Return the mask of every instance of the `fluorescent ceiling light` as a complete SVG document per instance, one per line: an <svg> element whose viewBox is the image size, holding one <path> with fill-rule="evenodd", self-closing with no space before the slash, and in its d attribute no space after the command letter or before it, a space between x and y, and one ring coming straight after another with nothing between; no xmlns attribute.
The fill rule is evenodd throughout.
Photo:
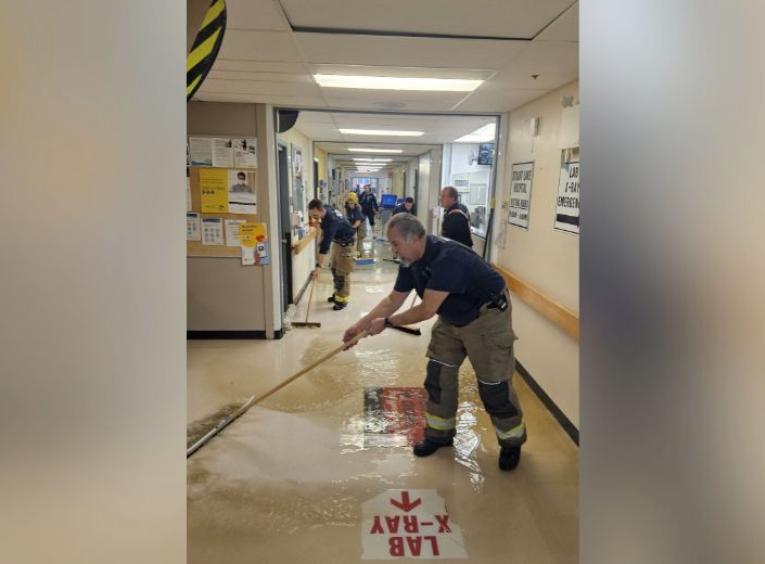
<svg viewBox="0 0 765 564"><path fill-rule="evenodd" d="M353 152L369 153L392 154L399 154L404 151L400 149L386 149L364 148L347 148L348 151Z"/></svg>
<svg viewBox="0 0 765 564"><path fill-rule="evenodd" d="M351 159L355 162L376 163L388 162L392 162L392 158L385 158L365 157L354 157Z"/></svg>
<svg viewBox="0 0 765 564"><path fill-rule="evenodd" d="M385 90L432 91L470 92L479 87L483 80L477 80L442 78L420 78L377 76L354 76L348 75L314 74L314 79L321 87Z"/></svg>
<svg viewBox="0 0 765 564"><path fill-rule="evenodd" d="M384 130L362 129L346 129L342 128L338 130L341 134L352 135L387 136L414 137L418 137L424 135L424 131L398 130Z"/></svg>
<svg viewBox="0 0 765 564"><path fill-rule="evenodd" d="M454 141L456 143L478 143L491 142L495 141L496 123L490 123L476 130L469 134L459 138Z"/></svg>

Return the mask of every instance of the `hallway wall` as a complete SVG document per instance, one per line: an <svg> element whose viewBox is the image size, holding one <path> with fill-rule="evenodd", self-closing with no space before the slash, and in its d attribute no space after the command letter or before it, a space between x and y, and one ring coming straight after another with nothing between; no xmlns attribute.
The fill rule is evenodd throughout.
<svg viewBox="0 0 765 564"><path fill-rule="evenodd" d="M504 172L497 198L498 232L505 228L505 237L501 238L496 262L550 298L578 314L579 308L579 235L553 230L561 159L561 138L563 111L561 96L573 96L578 99L578 81L548 94L510 113L509 135L507 140ZM514 325L519 336L516 351L518 359L574 424L579 425L579 344L555 325L515 298L514 304ZM528 230L507 224L509 209L501 205L509 201L512 163L535 161ZM529 124L532 117L541 117L539 136L532 137Z"/></svg>
<svg viewBox="0 0 765 564"><path fill-rule="evenodd" d="M292 129L277 135L278 140L287 144L290 164L290 180L291 194L294 180L293 174L292 147L297 147L302 151L303 167L303 202L293 202L294 209L303 211L303 224L307 226L308 222L307 204L313 197L313 161L314 157L313 142L294 126ZM315 245L310 245L297 255L293 255L293 290L296 296L305 284L316 262L316 252ZM298 239L293 239L294 244ZM320 164L320 176L321 174L321 162Z"/></svg>
<svg viewBox="0 0 765 564"><path fill-rule="evenodd" d="M270 275L271 266L260 266L252 268L242 268L240 258L187 257L187 331L225 331L234 330L265 331L267 327L266 316L266 280ZM256 104L194 102L187 105L187 135L192 136L208 136L257 138ZM269 223L268 208L262 204L267 200L262 184L256 181L258 208L257 221ZM264 173L268 163L260 158L255 173L256 177ZM259 157L263 151L259 141Z"/></svg>

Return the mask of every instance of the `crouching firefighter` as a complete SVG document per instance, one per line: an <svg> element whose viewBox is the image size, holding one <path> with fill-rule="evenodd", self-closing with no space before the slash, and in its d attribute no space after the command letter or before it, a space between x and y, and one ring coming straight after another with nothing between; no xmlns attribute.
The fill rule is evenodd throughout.
<svg viewBox="0 0 765 564"><path fill-rule="evenodd" d="M527 437L522 411L512 385L515 362L513 348L516 338L512 329L510 300L503 278L472 250L454 241L427 235L423 226L415 216L408 214L397 214L387 223L387 237L400 262L398 274L393 291L365 316L345 332L343 339L346 343L363 330L374 336L390 326L407 325L428 319L437 314L427 352L428 360L424 385L428 396L426 414L425 439L414 446L413 453L421 457L431 455L439 449L453 444L458 403L458 371L465 358L469 358L477 377L480 397L492 421L500 447L499 466L502 470L512 470L519 464L522 445ZM413 288L423 301L409 310L396 314Z"/></svg>
<svg viewBox="0 0 765 564"><path fill-rule="evenodd" d="M309 215L316 220L321 220L322 238L319 247L318 261L312 275L315 279L319 275L320 269L324 267L331 247L331 268L334 285L334 293L328 299L329 303L334 303L333 309L337 311L345 308L350 300L350 276L355 267L355 231L346 218L338 216L332 209L325 208L320 199L313 199L308 203Z"/></svg>

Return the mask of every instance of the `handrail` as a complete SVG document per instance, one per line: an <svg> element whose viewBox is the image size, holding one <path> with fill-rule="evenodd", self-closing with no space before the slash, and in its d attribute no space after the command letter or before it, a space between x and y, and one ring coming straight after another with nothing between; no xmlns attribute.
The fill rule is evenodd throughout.
<svg viewBox="0 0 765 564"><path fill-rule="evenodd" d="M534 310L555 324L562 330L577 341L579 340L579 320L578 315L569 309L549 298L512 273L495 264L491 264L493 268L504 278L509 289Z"/></svg>

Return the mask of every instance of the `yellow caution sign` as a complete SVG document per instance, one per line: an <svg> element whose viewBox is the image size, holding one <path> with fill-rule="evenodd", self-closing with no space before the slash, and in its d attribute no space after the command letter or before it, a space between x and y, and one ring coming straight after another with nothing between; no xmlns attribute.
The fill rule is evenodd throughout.
<svg viewBox="0 0 765 564"><path fill-rule="evenodd" d="M202 83L212 66L216 58L223 40L226 24L226 6L224 0L213 0L210 4L190 52L187 57L187 102L191 99Z"/></svg>

